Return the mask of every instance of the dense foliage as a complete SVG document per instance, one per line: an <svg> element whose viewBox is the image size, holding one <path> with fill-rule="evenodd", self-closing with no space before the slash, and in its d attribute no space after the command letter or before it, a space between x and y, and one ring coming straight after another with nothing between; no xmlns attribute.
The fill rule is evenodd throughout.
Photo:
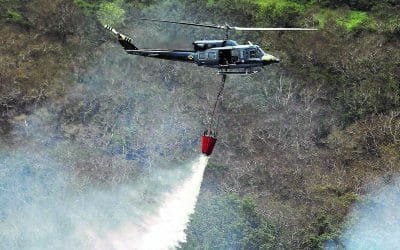
<svg viewBox="0 0 400 250"><path fill-rule="evenodd" d="M187 233L187 237L191 240L181 246L181 249L272 249L276 249L279 245L276 241L275 232L273 226L262 218L256 211L256 206L251 198L241 199L235 195L223 196L214 195L207 192L202 193L196 208L196 212L192 218L191 225Z"/></svg>

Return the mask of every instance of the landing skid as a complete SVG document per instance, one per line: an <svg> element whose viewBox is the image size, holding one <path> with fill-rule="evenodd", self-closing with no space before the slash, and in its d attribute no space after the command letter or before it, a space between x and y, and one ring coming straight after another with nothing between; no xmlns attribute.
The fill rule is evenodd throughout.
<svg viewBox="0 0 400 250"><path fill-rule="evenodd" d="M249 75L257 73L260 71L260 68L252 69L254 68L247 68L243 69L219 69L218 74L223 75Z"/></svg>

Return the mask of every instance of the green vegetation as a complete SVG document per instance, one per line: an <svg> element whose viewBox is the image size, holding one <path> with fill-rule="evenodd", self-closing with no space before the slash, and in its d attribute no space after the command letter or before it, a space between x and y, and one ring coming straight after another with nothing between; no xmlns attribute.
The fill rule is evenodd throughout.
<svg viewBox="0 0 400 250"><path fill-rule="evenodd" d="M261 8L261 10L266 10L266 12L270 11L276 15L278 16L281 15L286 12L291 12L300 13L304 11L305 10L305 6L296 2L292 1L284 0L275 1L271 0L257 0L259 1L255 1Z"/></svg>
<svg viewBox="0 0 400 250"><path fill-rule="evenodd" d="M329 21L334 21L335 24L348 30L349 31L356 29L370 29L375 28L372 26L374 19L370 16L369 16L367 12L363 11L345 11L341 9L320 9L315 15L314 13L314 18L318 21L319 27L324 28Z"/></svg>
<svg viewBox="0 0 400 250"><path fill-rule="evenodd" d="M74 0L74 3L87 15L95 15L100 22L104 25L106 24L113 25L117 25L123 23L125 16L125 11L123 7L123 0L109 1L97 0Z"/></svg>
<svg viewBox="0 0 400 250"><path fill-rule="evenodd" d="M370 18L366 12L358 11L351 11L346 17L345 19L338 19L336 23L344 27L348 30L352 30L363 26L367 26L368 22L370 22L371 19Z"/></svg>
<svg viewBox="0 0 400 250"><path fill-rule="evenodd" d="M21 13L17 12L19 11L8 10L7 14L8 18L8 21L16 23L22 23L24 19Z"/></svg>
<svg viewBox="0 0 400 250"><path fill-rule="evenodd" d="M308 238L305 243L304 247L308 249L323 249L327 241L328 242L337 241L339 238L341 233L337 225L334 225L332 216L328 215L318 215L312 222L312 226L317 229L316 233L308 236Z"/></svg>
<svg viewBox="0 0 400 250"><path fill-rule="evenodd" d="M332 29L334 25L350 31L354 29L382 31L394 31L398 29L399 25L399 21L393 9L388 9L391 2L386 0L387 4L374 2L365 3L362 1L308 1L282 0L277 1L265 0L253 1L243 0L237 0L234 5L229 1L207 1L206 7L215 10L223 12L227 10L240 10L252 16L254 20L261 24L282 25L289 25L293 26L297 23L301 23L301 20L312 15L317 22L320 28ZM328 22L330 27L324 27Z"/></svg>
<svg viewBox="0 0 400 250"><path fill-rule="evenodd" d="M259 9L256 15L259 22L263 22L267 21L268 23L280 25L289 25L293 24L296 19L305 11L306 7L303 5L296 2L283 0L277 1L263 0L258 1L254 1L258 4Z"/></svg>
<svg viewBox="0 0 400 250"><path fill-rule="evenodd" d="M97 12L97 16L99 20L103 25L107 24L112 25L123 23L125 15L125 11L122 7L122 1L118 1L114 2L105 2L101 3Z"/></svg>
<svg viewBox="0 0 400 250"><path fill-rule="evenodd" d="M92 1L82 0L74 0L74 3L81 8L86 15L88 15L93 14L98 7L98 3Z"/></svg>
<svg viewBox="0 0 400 250"><path fill-rule="evenodd" d="M254 201L249 197L242 199L235 195L222 196L218 195L213 195L209 193L202 193L197 204L196 211L190 222L192 226L186 231L190 241L184 244L180 249L272 249L276 249L279 244L276 240L274 227L271 223L266 221L258 215Z"/></svg>

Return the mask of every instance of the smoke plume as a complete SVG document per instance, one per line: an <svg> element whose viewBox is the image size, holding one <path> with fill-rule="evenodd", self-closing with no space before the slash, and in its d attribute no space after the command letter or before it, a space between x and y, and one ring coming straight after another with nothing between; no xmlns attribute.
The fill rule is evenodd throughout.
<svg viewBox="0 0 400 250"><path fill-rule="evenodd" d="M394 183L380 188L380 189L363 197L361 201L355 206L349 217L348 226L343 235L341 241L342 245L347 249L398 249L400 245L400 215L399 211L400 203L400 180L398 177ZM328 249L333 248L328 245Z"/></svg>
<svg viewBox="0 0 400 250"><path fill-rule="evenodd" d="M126 225L114 231L106 233L105 238L96 237L95 245L97 249L176 249L182 243L186 241L186 236L185 231L190 216L194 211L202 180L204 171L207 164L208 157L202 156L191 165L192 175L182 183L177 186L163 197L163 201L157 213L146 216L139 225ZM93 236L92 232L88 233Z"/></svg>
<svg viewBox="0 0 400 250"><path fill-rule="evenodd" d="M155 174L136 182L117 186L110 188L89 188L82 190L76 177L65 171L49 157L18 154L11 157L3 157L0 166L1 171L0 182L0 216L2 222L0 226L0 248L5 249L135 249L170 249L176 247L187 238L184 232L191 213L193 213L200 187L204 170L208 159L202 155L198 160L184 165L174 170L157 170ZM171 191L164 195L157 189L168 190L168 185ZM147 197L145 193L152 193L152 197ZM164 183L176 183L167 185Z"/></svg>

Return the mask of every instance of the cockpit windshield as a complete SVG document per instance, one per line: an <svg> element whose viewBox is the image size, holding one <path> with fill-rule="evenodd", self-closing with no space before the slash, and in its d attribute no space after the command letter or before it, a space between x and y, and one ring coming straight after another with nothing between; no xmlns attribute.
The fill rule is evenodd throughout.
<svg viewBox="0 0 400 250"><path fill-rule="evenodd" d="M260 47L257 47L257 52L259 57L261 57L266 54Z"/></svg>

